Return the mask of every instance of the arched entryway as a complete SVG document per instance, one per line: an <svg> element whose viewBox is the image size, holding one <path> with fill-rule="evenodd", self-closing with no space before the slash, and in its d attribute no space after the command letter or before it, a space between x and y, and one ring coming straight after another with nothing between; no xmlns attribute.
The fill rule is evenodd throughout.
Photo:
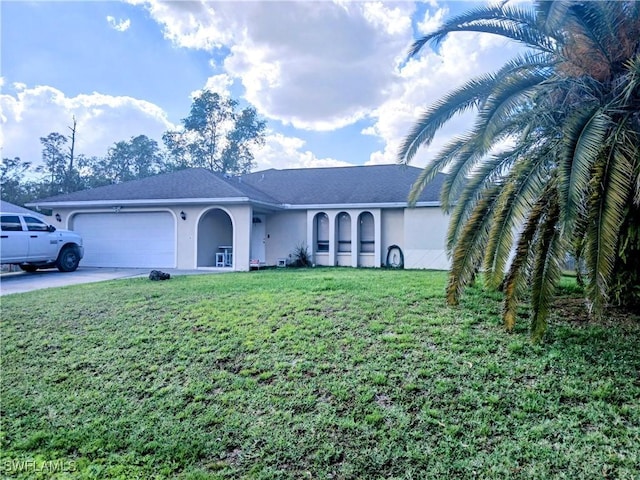
<svg viewBox="0 0 640 480"><path fill-rule="evenodd" d="M206 267L233 268L234 263L233 258L233 223L229 214L225 211L219 208L213 208L202 215L198 223L197 254L197 267Z"/></svg>

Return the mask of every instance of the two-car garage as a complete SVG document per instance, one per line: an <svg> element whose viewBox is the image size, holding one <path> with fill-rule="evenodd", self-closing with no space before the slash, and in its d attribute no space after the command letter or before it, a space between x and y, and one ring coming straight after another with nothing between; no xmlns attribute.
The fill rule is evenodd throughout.
<svg viewBox="0 0 640 480"><path fill-rule="evenodd" d="M73 216L72 229L81 235L83 239L85 254L82 262L82 266L105 267L172 268L176 268L176 221L174 215L168 211L118 212L104 212L80 213Z"/></svg>

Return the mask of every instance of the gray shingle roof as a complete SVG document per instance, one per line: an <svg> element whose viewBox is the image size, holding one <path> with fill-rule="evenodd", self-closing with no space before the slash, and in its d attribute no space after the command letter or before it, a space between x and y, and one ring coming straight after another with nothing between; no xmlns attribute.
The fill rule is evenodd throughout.
<svg viewBox="0 0 640 480"><path fill-rule="evenodd" d="M133 200L191 199L221 199L246 198L249 194L244 190L240 189L222 175L202 168L195 168L157 175L137 180L64 194L39 200L33 203L62 202L75 202ZM261 200L272 200L263 194ZM254 196L261 196L257 192Z"/></svg>
<svg viewBox="0 0 640 480"><path fill-rule="evenodd" d="M241 180L277 199L284 204L297 205L402 203L406 202L411 188L422 170L415 167L396 165L376 165L368 166L277 170L273 169L244 175ZM423 192L419 201L424 202L438 202L444 175L438 175L434 180Z"/></svg>
<svg viewBox="0 0 640 480"><path fill-rule="evenodd" d="M421 172L420 168L395 165L377 165L371 166L277 170L272 169L230 178L201 168L188 169L132 181L65 194L39 200L31 204L91 202L191 199L233 199L267 203L276 205L324 205L406 203L411 187ZM437 202L444 175L438 175L424 191L419 200L423 202Z"/></svg>
<svg viewBox="0 0 640 480"><path fill-rule="evenodd" d="M44 215L41 214L34 211L11 203L0 199L0 211L4 213L13 213L30 214L40 218L44 218Z"/></svg>

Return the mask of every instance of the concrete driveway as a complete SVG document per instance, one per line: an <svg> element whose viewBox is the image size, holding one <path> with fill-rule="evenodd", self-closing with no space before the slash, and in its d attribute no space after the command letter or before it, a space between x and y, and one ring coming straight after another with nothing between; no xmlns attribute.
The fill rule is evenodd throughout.
<svg viewBox="0 0 640 480"><path fill-rule="evenodd" d="M107 268L85 267L80 266L75 272L62 273L55 269L39 270L32 273L24 272L4 273L0 275L0 295L19 293L42 289L78 284L96 282L121 278L142 277L147 277L152 269L132 268ZM215 273L207 270L188 270L162 269L163 272L169 273L173 276L178 275Z"/></svg>

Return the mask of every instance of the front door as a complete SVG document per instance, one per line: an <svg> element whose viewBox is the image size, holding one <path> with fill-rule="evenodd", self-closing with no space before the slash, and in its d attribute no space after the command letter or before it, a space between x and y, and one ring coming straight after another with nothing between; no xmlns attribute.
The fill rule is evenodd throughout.
<svg viewBox="0 0 640 480"><path fill-rule="evenodd" d="M258 260L260 264L266 263L266 252L265 248L266 234L266 217L263 215L254 215L252 221L251 244L251 261Z"/></svg>

